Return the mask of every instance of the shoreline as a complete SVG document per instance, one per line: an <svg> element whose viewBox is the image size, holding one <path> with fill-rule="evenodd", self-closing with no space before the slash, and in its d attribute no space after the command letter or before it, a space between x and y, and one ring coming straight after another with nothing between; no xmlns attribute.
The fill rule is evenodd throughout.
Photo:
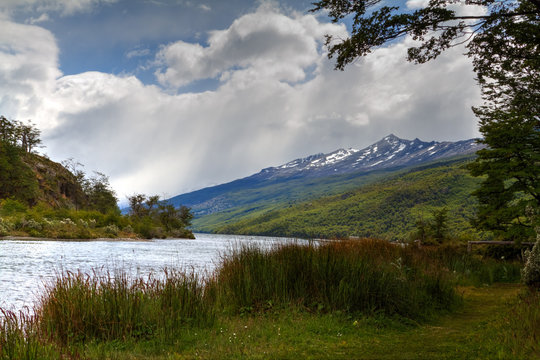
<svg viewBox="0 0 540 360"><path fill-rule="evenodd" d="M0 241L8 240L25 241L61 241L68 242L66 241L79 242L103 241L118 242L149 242L155 239L131 238L98 238L88 239L72 238L74 239L54 238L34 237L28 236L4 236L0 237Z"/></svg>

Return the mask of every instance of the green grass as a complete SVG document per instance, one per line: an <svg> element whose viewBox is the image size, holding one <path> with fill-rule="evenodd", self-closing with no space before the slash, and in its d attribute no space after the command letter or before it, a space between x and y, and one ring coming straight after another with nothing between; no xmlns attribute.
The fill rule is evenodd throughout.
<svg viewBox="0 0 540 360"><path fill-rule="evenodd" d="M131 278L123 272L63 273L47 287L33 317L24 313L17 315L4 311L0 321L0 359L54 359L61 358L118 359L178 359L183 358L231 359L244 358L418 359L427 358L456 359L480 358L525 359L538 354L539 295L522 292L520 285L485 285L493 282L518 280L519 266L508 262L484 260L453 247L420 248L395 246L385 241L367 240L331 242L318 246L294 244L280 245L266 251L250 247L237 248L224 256L215 273L203 280L192 274L169 270L158 276ZM463 284L483 284L479 288Z"/></svg>
<svg viewBox="0 0 540 360"><path fill-rule="evenodd" d="M174 342L166 343L151 341L124 344L114 343L91 344L84 348L86 355L92 359L309 359L481 359L528 360L540 357L538 314L540 306L538 295L523 293L523 288L515 284L501 284L488 287L467 287L458 289L463 294L464 304L458 311L438 317L426 323L419 324L405 323L400 319L378 315L366 316L353 316L336 313L317 314L290 309L241 317L221 317L214 327L187 330ZM504 319L515 315L515 311L521 314L509 324ZM514 334L519 334L518 340L508 341L504 339L514 338ZM525 305L518 300L519 296L530 303ZM528 317L535 310L536 317L532 319Z"/></svg>

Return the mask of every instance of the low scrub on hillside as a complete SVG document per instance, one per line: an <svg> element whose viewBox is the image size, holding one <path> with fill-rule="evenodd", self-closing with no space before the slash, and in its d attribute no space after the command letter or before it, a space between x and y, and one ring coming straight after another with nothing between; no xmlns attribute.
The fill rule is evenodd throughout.
<svg viewBox="0 0 540 360"><path fill-rule="evenodd" d="M388 240L407 240L414 234L419 223L429 222L434 213L443 209L447 210L447 226L449 230L448 236L454 238L469 239L473 238L477 240L484 235L473 229L470 223L476 208L476 199L469 195L477 187L479 180L472 177L464 167L467 161L461 161L435 164L385 179L375 184L370 184L342 194L318 199L281 209L261 213L257 216L241 218L212 229L218 233L225 233L314 238L378 237Z"/></svg>
<svg viewBox="0 0 540 360"><path fill-rule="evenodd" d="M10 199L0 200L0 236L26 236L38 238L69 239L122 238L162 238L166 237L185 238L194 238L192 232L186 228L190 225L191 215L188 208L178 209L165 205L141 217L129 214L121 214L118 208L103 212L96 210L79 210L71 208L52 208L48 204L40 203L32 207L26 205L16 200Z"/></svg>

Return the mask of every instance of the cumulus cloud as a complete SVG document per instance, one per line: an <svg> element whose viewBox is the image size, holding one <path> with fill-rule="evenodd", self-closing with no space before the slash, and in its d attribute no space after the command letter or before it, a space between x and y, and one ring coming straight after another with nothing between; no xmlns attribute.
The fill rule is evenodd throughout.
<svg viewBox="0 0 540 360"><path fill-rule="evenodd" d="M196 80L224 75L224 79L229 79L227 70L241 68L257 72L259 77L272 77L278 80L295 82L305 79L305 69L316 63L320 56L320 43L323 34L330 33L343 36L346 32L344 26L321 24L313 16L299 15L292 17L279 13L276 8L265 3L256 12L245 15L234 21L228 29L211 32L207 46L179 41L162 48L156 57L163 67L155 73L161 84L177 87L183 86Z"/></svg>
<svg viewBox="0 0 540 360"><path fill-rule="evenodd" d="M344 147L364 147L390 133L409 138L456 140L477 136L476 123L469 107L480 99L469 61L456 49L425 65L417 66L405 62L406 49L411 40L380 49L343 71L334 71L321 43L324 33L345 33L344 27L322 22L312 15L286 14L272 6L261 6L254 12L241 16L227 28L211 32L206 44L196 44L179 41L163 47L157 55L160 64L156 76L168 89L144 84L134 76L120 76L96 72L62 76L57 65L58 50L53 35L39 27L5 22L0 26L13 34L0 34L0 91L2 109L11 108L19 119L23 113L46 125L44 136L48 154L56 161L72 157L85 164L87 170L95 169L110 175L112 184L121 197L136 192L155 193L168 196L249 175L264 167L282 164L294 158ZM191 82L208 78L220 78L218 89L197 93L187 93L174 90Z"/></svg>
<svg viewBox="0 0 540 360"><path fill-rule="evenodd" d="M49 31L37 26L18 24L5 19L0 19L0 71L0 108L5 115L26 119L35 116L35 110L39 108L54 88L56 79L62 74L58 69L58 48L54 37Z"/></svg>

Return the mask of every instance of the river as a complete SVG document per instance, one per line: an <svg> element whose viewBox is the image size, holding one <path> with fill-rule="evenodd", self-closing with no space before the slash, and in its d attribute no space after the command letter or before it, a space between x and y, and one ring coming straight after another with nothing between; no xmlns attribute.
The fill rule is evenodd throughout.
<svg viewBox="0 0 540 360"><path fill-rule="evenodd" d="M244 244L254 244L265 248L276 243L296 241L296 239L210 234L195 234L195 240L177 239L142 241L72 241L0 240L0 308L18 311L27 307L31 308L39 297L44 285L48 283L63 271L90 273L96 269L114 270L120 268L134 276L146 276L150 274L160 274L164 268L175 268L192 269L201 273L213 270L222 256L236 246Z"/></svg>

